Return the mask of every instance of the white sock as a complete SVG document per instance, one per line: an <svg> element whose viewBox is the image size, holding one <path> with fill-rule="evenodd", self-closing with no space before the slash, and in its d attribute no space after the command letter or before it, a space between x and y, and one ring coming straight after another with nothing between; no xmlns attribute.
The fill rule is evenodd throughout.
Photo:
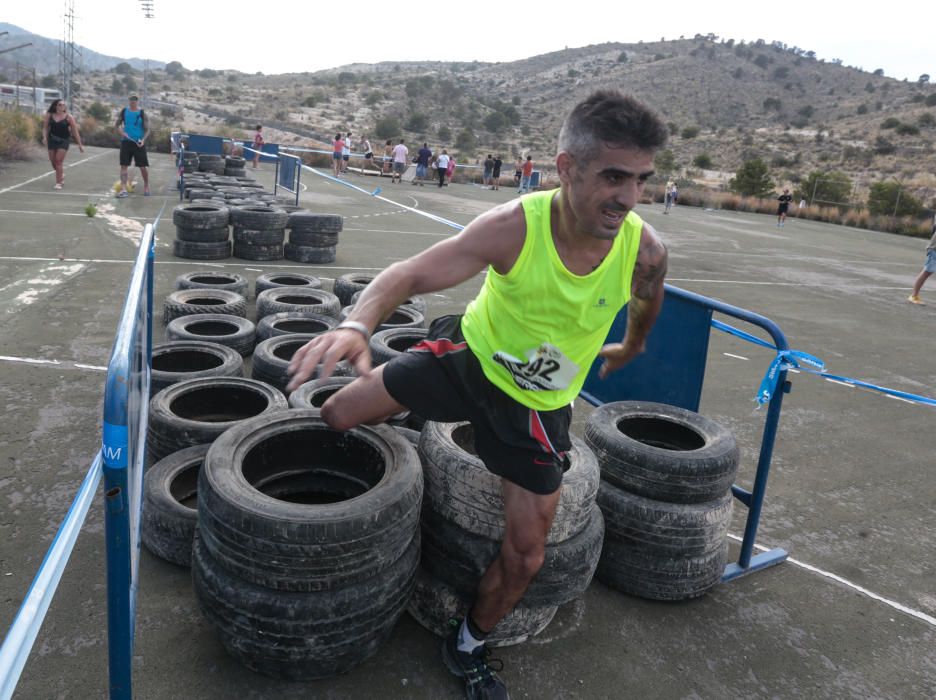
<svg viewBox="0 0 936 700"><path fill-rule="evenodd" d="M468 627L468 619L466 615L459 632L457 646L458 650L467 653L472 653L478 647L483 645L485 641L476 639L471 633Z"/></svg>

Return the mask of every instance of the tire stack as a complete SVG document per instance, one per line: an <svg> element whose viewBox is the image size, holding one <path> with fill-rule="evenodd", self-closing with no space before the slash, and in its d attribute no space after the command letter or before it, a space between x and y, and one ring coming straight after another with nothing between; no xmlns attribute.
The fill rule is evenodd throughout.
<svg viewBox="0 0 936 700"><path fill-rule="evenodd" d="M423 485L417 453L403 437L387 426L364 426L340 433L327 428L316 409L295 409L243 422L224 433L207 452L198 480L198 514L192 561L193 586L202 609L226 650L250 669L283 680L308 680L342 674L374 655L389 636L412 594L419 557L419 516Z"/></svg>
<svg viewBox="0 0 936 700"><path fill-rule="evenodd" d="M225 168L223 174L227 176L240 177L246 177L245 160L243 157L235 156L227 156L225 159Z"/></svg>
<svg viewBox="0 0 936 700"><path fill-rule="evenodd" d="M197 171L199 163L199 158L198 153L191 151L184 151L181 164L183 169L183 174L189 174Z"/></svg>
<svg viewBox="0 0 936 700"><path fill-rule="evenodd" d="M500 478L488 471L474 452L471 424L427 422L419 438L419 452L426 482L422 518L422 548L421 569L408 611L421 625L441 636L447 635L449 619L465 615L482 576L498 554L505 526ZM558 606L581 597L592 579L599 558L604 530L602 514L595 502L599 478L597 460L581 440L573 437L570 468L564 475L561 495L551 530L547 537L545 562L517 607L488 635L487 642L495 647L518 643L542 631L552 619Z"/></svg>
<svg viewBox="0 0 936 700"><path fill-rule="evenodd" d="M337 215L317 214L306 211L295 211L288 215L289 240L285 246L285 257L289 260L303 263L322 264L335 262L339 234L343 227L343 218Z"/></svg>
<svg viewBox="0 0 936 700"><path fill-rule="evenodd" d="M646 402L616 402L597 407L586 422L585 439L598 458L602 476L597 501L604 514L607 532L597 574L600 581L622 592L653 600L683 600L701 596L721 580L727 553L727 533L733 501L731 486L738 470L739 452L733 435L715 422L689 411L669 405Z"/></svg>
<svg viewBox="0 0 936 700"><path fill-rule="evenodd" d="M203 172L212 173L218 175L224 175L225 165L224 161L221 155L215 154L199 153L199 163L198 168L199 172Z"/></svg>
<svg viewBox="0 0 936 700"><path fill-rule="evenodd" d="M227 207L214 203L201 201L188 205L179 205L173 209L173 222L176 227L176 238L173 243L173 252L176 257L200 260L216 260L231 257L231 247L228 224L231 212Z"/></svg>
<svg viewBox="0 0 936 700"><path fill-rule="evenodd" d="M283 259L283 246L288 215L282 210L267 206L252 205L234 208L231 215L233 227L233 255L237 258L255 261L271 261Z"/></svg>

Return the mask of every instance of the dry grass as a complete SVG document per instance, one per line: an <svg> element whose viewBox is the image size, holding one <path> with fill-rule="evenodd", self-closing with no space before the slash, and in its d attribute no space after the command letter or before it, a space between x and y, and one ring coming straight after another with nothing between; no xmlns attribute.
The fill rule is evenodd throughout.
<svg viewBox="0 0 936 700"><path fill-rule="evenodd" d="M8 111L0 111L0 161L8 160L13 161L31 161L42 155L38 146L40 131L40 123L37 117L20 112Z"/></svg>

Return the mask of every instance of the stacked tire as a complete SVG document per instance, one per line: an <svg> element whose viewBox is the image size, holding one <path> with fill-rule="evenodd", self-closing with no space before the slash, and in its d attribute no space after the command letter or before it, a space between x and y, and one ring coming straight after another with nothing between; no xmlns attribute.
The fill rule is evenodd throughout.
<svg viewBox="0 0 936 700"><path fill-rule="evenodd" d="M727 556L727 533L733 501L731 490L738 468L739 452L733 435L715 422L695 413L669 405L646 402L614 402L598 407L586 421L585 440L597 457L602 477L597 500L605 517L606 535L596 577L608 586L639 597L656 600L683 600L701 596L720 581Z"/></svg>
<svg viewBox="0 0 936 700"><path fill-rule="evenodd" d="M337 215L323 214L316 214L306 211L295 211L288 215L289 240L285 246L285 259L297 262L313 264L323 264L335 262L339 234L343 228L343 218Z"/></svg>
<svg viewBox="0 0 936 700"><path fill-rule="evenodd" d="M252 205L253 206L236 207L232 210L231 219L233 226L233 253L236 258L257 261L271 261L283 259L283 245L288 215L284 211L270 206Z"/></svg>
<svg viewBox="0 0 936 700"><path fill-rule="evenodd" d="M228 258L231 254L231 243L229 239L229 228L230 210L226 207L216 203L200 201L187 205L178 205L173 211L173 222L176 228L176 238L173 244L174 255L181 258L203 260L215 260Z"/></svg>
<svg viewBox="0 0 936 700"><path fill-rule="evenodd" d="M246 176L245 164L245 160L243 157L235 156L227 156L225 159L225 166L223 174L227 176L231 176L242 177Z"/></svg>
<svg viewBox="0 0 936 700"><path fill-rule="evenodd" d="M505 526L500 478L488 471L472 451L473 433L470 424L427 422L419 437L419 452L426 482L422 519L422 547L421 570L408 612L422 625L440 636L447 634L449 618L466 614L481 577L498 554ZM600 476L596 459L582 441L574 437L569 470L565 473L558 508L546 542L545 562L516 608L488 635L487 642L495 647L518 643L542 631L552 619L558 607L582 596L593 576L598 563L604 531L602 515L595 501Z"/></svg>
<svg viewBox="0 0 936 700"><path fill-rule="evenodd" d="M419 516L423 485L417 454L408 442L388 426L361 427L345 432L331 431L315 409L296 409L244 422L227 431L209 448L198 481L198 521L192 560L193 585L200 604L226 650L252 670L280 679L303 680L327 677L346 672L374 655L390 634L412 594L419 558Z"/></svg>
<svg viewBox="0 0 936 700"><path fill-rule="evenodd" d="M199 162L199 157L197 153L192 151L184 151L182 155L182 160L181 165L184 173L187 174L193 173L197 171Z"/></svg>
<svg viewBox="0 0 936 700"><path fill-rule="evenodd" d="M201 172L213 173L217 175L224 175L225 164L221 155L216 154L198 153L199 159L198 171Z"/></svg>

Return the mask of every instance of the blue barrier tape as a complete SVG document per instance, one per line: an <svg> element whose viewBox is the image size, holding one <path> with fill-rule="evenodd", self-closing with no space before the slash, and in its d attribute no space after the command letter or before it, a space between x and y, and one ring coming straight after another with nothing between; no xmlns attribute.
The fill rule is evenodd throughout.
<svg viewBox="0 0 936 700"><path fill-rule="evenodd" d="M781 371L793 368L828 379L863 388L928 406L936 406L936 399L884 387L852 378L832 374L826 371L823 360L800 351L791 350L779 352L770 365L761 383L755 400L761 405L768 402L775 392ZM711 323L712 327L757 345L776 351L776 347L772 344L725 323L712 319Z"/></svg>

